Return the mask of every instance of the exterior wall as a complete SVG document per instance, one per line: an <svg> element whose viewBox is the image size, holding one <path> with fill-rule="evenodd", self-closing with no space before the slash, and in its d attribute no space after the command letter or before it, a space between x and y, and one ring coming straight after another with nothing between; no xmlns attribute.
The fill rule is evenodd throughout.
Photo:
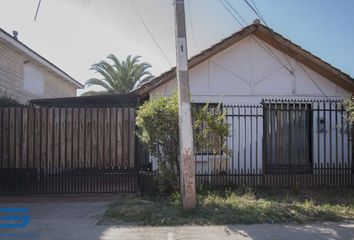
<svg viewBox="0 0 354 240"><path fill-rule="evenodd" d="M32 62L25 63L28 59L20 54L8 48L4 44L0 43L0 95L7 95L24 102L29 99L44 98L67 97L72 96L76 96L76 86L56 74L51 72L46 69L42 68L39 64ZM44 84L43 94L35 94L25 90L24 87L24 71L25 65L27 65L39 72L43 79L43 86Z"/></svg>
<svg viewBox="0 0 354 240"><path fill-rule="evenodd" d="M300 100L319 99L341 99L349 97L350 93L336 85L336 84L287 56L264 42L255 36L249 36L239 42L231 47L219 53L190 70L190 81L191 97L193 102L211 102L222 103L226 105L257 105L261 103L262 99L295 99ZM242 142L240 148L242 148L241 155L241 159L246 158L246 165L240 167L245 170L250 167L252 161L256 159L250 159L250 143L254 146L257 140L258 144L258 149L253 149L253 156L257 153L260 158L262 158L262 150L263 123L259 121L258 123L252 123L253 127L257 124L258 134L258 138L253 137L249 137L247 142ZM149 94L152 99L160 95L167 96L176 91L177 83L176 78L154 90ZM241 139L244 139L244 135L249 133L250 124L248 124L245 131L240 131ZM345 149L343 158L348 160L351 156L351 152ZM313 159L318 159L317 152L316 142L314 142ZM320 134L320 145L328 144L328 136L325 144L323 138L325 134ZM200 168L201 161L201 156L196 157L198 163L197 168ZM317 141L317 129L313 129L314 140ZM319 158L322 162L325 152L321 152ZM313 122L317 121L318 116L313 116ZM259 163L257 171L262 169L262 165ZM344 142L347 142L347 135L344 135ZM286 68L291 69L294 74L291 74ZM330 151L328 146L326 153L328 156ZM275 55L278 60L273 58L270 53ZM228 139L229 147L232 140ZM238 146L230 147L235 150ZM331 129L334 133L337 129ZM244 123L240 122L242 128ZM321 145L321 150L325 147ZM242 155L247 152L246 156ZM254 161L252 166L255 166Z"/></svg>

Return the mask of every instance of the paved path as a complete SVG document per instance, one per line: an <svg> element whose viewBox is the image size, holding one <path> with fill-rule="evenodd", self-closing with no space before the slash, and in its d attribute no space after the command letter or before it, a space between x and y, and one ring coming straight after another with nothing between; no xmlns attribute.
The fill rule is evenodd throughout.
<svg viewBox="0 0 354 240"><path fill-rule="evenodd" d="M29 209L31 218L30 223L26 228L20 230L16 229L0 229L0 234L16 234L16 236L0 236L0 239L29 239L52 240L72 240L80 239L89 240L93 239L108 240L126 240L137 239L146 240L150 239L173 240L181 239L224 240L235 239L239 240L244 239L284 239L288 240L295 239L354 239L354 222L328 223L319 223L304 225L288 225L268 224L246 225L218 226L194 226L172 227L144 227L124 226L118 227L107 225L97 225L97 216L103 213L109 202L105 200L97 202L99 200L81 202L77 200L69 202L65 201L42 201L38 202L34 201L23 203L18 202L6 203L0 200L0 207L25 207Z"/></svg>

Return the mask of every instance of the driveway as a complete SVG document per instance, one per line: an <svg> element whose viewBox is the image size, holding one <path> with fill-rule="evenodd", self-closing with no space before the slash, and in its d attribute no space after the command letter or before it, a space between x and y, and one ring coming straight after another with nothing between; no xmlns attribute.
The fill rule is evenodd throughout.
<svg viewBox="0 0 354 240"><path fill-rule="evenodd" d="M103 198L91 197L83 197L65 198L60 197L48 199L44 198L30 199L26 199L22 202L16 198L15 201L0 201L0 208L29 208L30 224L24 228L18 229L0 229L0 239L23 239L66 240L82 239L89 240L93 239L108 240L118 239L121 240L139 239L143 240L152 239L179 240L186 239L220 240L229 239L284 239L288 240L295 239L354 239L354 222L326 223L318 223L302 225L290 225L268 224L217 226L193 226L171 227L146 227L128 226L98 225L98 216L104 213L106 207L114 197Z"/></svg>

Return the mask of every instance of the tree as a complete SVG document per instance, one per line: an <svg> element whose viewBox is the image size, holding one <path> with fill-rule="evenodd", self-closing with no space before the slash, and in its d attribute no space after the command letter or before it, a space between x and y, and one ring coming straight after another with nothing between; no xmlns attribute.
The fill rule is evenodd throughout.
<svg viewBox="0 0 354 240"><path fill-rule="evenodd" d="M177 95L170 98L166 97L161 97L157 99L147 101L139 107L136 118L137 134L142 143L146 146L149 151L150 155L156 159L158 164L158 180L160 192L172 192L179 189L178 179L179 167L179 161L178 157L179 153L178 118L178 102ZM193 108L192 112L193 126L194 148L196 152L201 151L201 145L206 148L215 153L228 155L230 151L227 147L225 138L229 136L229 126L226 120L226 116L219 106L216 110L210 111L210 106L207 104L201 107Z"/></svg>
<svg viewBox="0 0 354 240"><path fill-rule="evenodd" d="M129 92L139 85L151 79L152 77L151 73L147 70L152 66L148 63L144 62L140 62L141 56L133 56L129 55L125 61L119 61L115 55L111 54L107 57L112 62L112 64L104 60L103 60L98 63L93 64L90 69L95 71L100 74L103 78L92 78L86 81L85 86L89 87L94 85L103 87L105 89L102 91L89 91L82 94L83 95L97 95L102 94L123 93L127 93Z"/></svg>

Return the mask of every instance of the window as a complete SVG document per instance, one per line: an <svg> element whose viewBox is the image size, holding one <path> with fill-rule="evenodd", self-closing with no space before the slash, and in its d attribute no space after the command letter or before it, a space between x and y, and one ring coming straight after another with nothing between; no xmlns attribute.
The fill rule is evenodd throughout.
<svg viewBox="0 0 354 240"><path fill-rule="evenodd" d="M25 64L24 68L24 72L23 89L28 92L29 92L38 96L43 96L44 92L44 80L42 74L36 69L28 64Z"/></svg>
<svg viewBox="0 0 354 240"><path fill-rule="evenodd" d="M221 155L223 154L221 144L223 140L221 138L211 131L210 131L206 133L203 132L205 127L206 127L203 122L200 127L198 129L194 129L194 134L197 135L193 137L199 136L201 138L200 140L195 142L194 150L196 155ZM223 109L221 104L217 103L208 103L208 111L215 115L221 113L222 113ZM192 111L195 113L200 109L206 106L207 103L192 103Z"/></svg>
<svg viewBox="0 0 354 240"><path fill-rule="evenodd" d="M311 152L312 146L312 140L311 136L312 130L312 117L311 104L303 103L265 103L264 108L264 154L267 173L307 173L311 172L312 166L312 156Z"/></svg>

